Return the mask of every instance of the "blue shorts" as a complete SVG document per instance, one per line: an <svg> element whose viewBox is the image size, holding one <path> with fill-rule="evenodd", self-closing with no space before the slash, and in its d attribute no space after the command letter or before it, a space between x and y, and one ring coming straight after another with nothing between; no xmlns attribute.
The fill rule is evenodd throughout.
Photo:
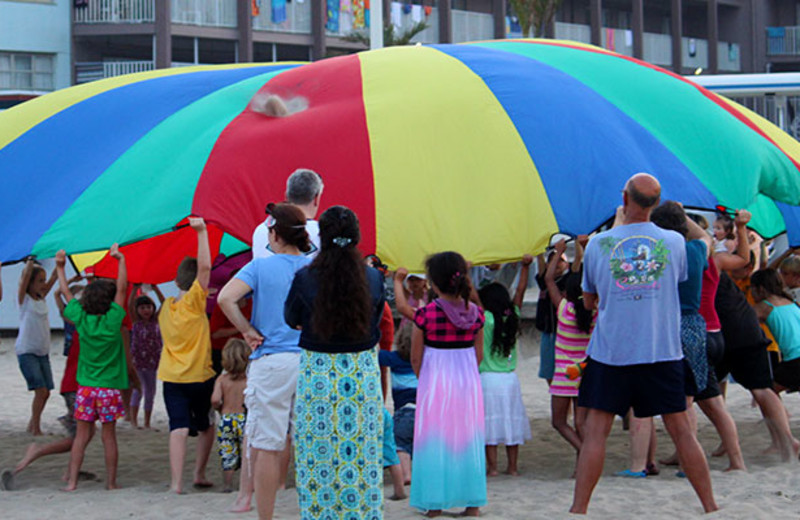
<svg viewBox="0 0 800 520"><path fill-rule="evenodd" d="M26 381L28 390L30 391L45 387L48 390L52 390L54 386L50 363L48 355L42 356L31 354L21 354L17 356L19 367Z"/></svg>
<svg viewBox="0 0 800 520"><path fill-rule="evenodd" d="M541 334L540 347L540 365L538 375L539 378L552 380L554 376L555 366L555 333L543 333Z"/></svg>
<svg viewBox="0 0 800 520"><path fill-rule="evenodd" d="M413 443L414 435L415 413L416 410L414 406L405 406L394 412L394 433L397 450L413 455Z"/></svg>
<svg viewBox="0 0 800 520"><path fill-rule="evenodd" d="M581 379L578 400L578 406L600 410L623 416L632 408L636 417L642 418L686 411L686 395L693 395L686 392L695 388L692 373L682 360L624 366L616 366L604 364L589 358Z"/></svg>
<svg viewBox="0 0 800 520"><path fill-rule="evenodd" d="M214 386L214 377L207 381L198 383L181 383L163 382L163 395L169 419L169 427L170 431L183 428L189 428L189 436L196 436L198 432L206 431L210 427L209 414L211 406L210 401Z"/></svg>

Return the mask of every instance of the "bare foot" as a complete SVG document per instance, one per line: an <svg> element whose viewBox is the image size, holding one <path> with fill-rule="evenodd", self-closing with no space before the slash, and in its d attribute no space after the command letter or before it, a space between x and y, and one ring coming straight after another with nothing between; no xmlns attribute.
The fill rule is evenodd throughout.
<svg viewBox="0 0 800 520"><path fill-rule="evenodd" d="M120 488L116 483L109 483L106 485L106 489L109 490L116 490Z"/></svg>
<svg viewBox="0 0 800 520"><path fill-rule="evenodd" d="M725 448L723 444L720 444L711 454L712 457L719 457L723 456L727 454L727 450Z"/></svg>
<svg viewBox="0 0 800 520"><path fill-rule="evenodd" d="M723 470L723 472L742 471L746 472L747 471L745 466L731 465L729 467Z"/></svg>
<svg viewBox="0 0 800 520"><path fill-rule="evenodd" d="M178 495L183 495L187 493L180 488L174 488L170 487L170 491Z"/></svg>
<svg viewBox="0 0 800 520"><path fill-rule="evenodd" d="M487 471L487 476L490 477L494 477L499 475L499 472L496 470L491 470Z"/></svg>
<svg viewBox="0 0 800 520"><path fill-rule="evenodd" d="M469 517L479 517L480 515L480 509L477 507L467 507L461 514L460 516Z"/></svg>
<svg viewBox="0 0 800 520"><path fill-rule="evenodd" d="M229 510L229 512L236 513L241 513L248 512L252 509L251 506L252 496L243 497L239 496Z"/></svg>
<svg viewBox="0 0 800 520"><path fill-rule="evenodd" d="M514 477L519 476L519 472L515 469L510 468L505 471L505 474L509 475Z"/></svg>
<svg viewBox="0 0 800 520"><path fill-rule="evenodd" d="M14 470L15 474L20 472L32 462L37 452L38 448L36 443L32 443L27 446L26 451L24 456L21 460L16 466Z"/></svg>
<svg viewBox="0 0 800 520"><path fill-rule="evenodd" d="M771 445L761 451L760 454L765 455L774 454L779 452L778 448L775 444L771 444Z"/></svg>
<svg viewBox="0 0 800 520"><path fill-rule="evenodd" d="M77 483L68 483L68 484L66 487L62 488L62 491L67 492L71 492L76 490L77 488Z"/></svg>
<svg viewBox="0 0 800 520"><path fill-rule="evenodd" d="M440 510L430 510L425 513L425 516L429 518L433 518L441 516L442 512L442 510L438 509Z"/></svg>
<svg viewBox="0 0 800 520"><path fill-rule="evenodd" d="M674 454L667 458L657 460L661 465L670 466L675 466L679 465L677 454Z"/></svg>
<svg viewBox="0 0 800 520"><path fill-rule="evenodd" d="M399 494L395 494L389 497L389 500L396 501L403 500L407 498L409 498L408 497L405 493L401 495Z"/></svg>

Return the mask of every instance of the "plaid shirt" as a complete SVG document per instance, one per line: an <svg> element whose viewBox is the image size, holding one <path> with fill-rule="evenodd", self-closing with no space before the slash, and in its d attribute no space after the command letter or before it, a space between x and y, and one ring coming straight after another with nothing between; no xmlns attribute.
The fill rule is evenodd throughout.
<svg viewBox="0 0 800 520"><path fill-rule="evenodd" d="M468 329L459 329L449 321L446 314L434 301L417 310L414 319L414 324L423 331L425 345L435 348L450 349L473 347L476 335L480 333L485 321L483 313L479 313L475 322Z"/></svg>

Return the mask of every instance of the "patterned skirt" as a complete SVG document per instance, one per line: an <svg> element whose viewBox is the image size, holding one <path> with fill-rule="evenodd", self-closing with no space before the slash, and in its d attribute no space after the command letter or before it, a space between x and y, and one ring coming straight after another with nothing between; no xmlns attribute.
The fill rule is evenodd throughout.
<svg viewBox="0 0 800 520"><path fill-rule="evenodd" d="M484 401L474 348L439 349L426 346L418 385L414 437L410 505L425 510L446 509L458 507L479 507L487 504L485 445Z"/></svg>
<svg viewBox="0 0 800 520"><path fill-rule="evenodd" d="M681 314L681 323L680 332L683 354L691 369L697 389L698 393L704 390L708 383L708 365L706 343L706 323L699 313Z"/></svg>
<svg viewBox="0 0 800 520"><path fill-rule="evenodd" d="M383 518L383 467L382 446L383 408L377 355L375 349L358 353L329 354L304 350L301 356L295 408L295 437L296 483L302 520L379 520Z"/></svg>

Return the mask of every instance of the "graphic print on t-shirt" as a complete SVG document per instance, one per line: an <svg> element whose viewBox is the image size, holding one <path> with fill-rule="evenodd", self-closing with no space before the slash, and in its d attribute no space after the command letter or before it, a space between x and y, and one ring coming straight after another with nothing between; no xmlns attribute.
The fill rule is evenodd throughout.
<svg viewBox="0 0 800 520"><path fill-rule="evenodd" d="M609 255L609 267L616 286L624 291L632 289L655 289L659 279L664 273L670 251L665 246L663 240L657 240L652 237L643 235L635 235L619 240L610 236L604 237L599 244L604 254Z"/></svg>

